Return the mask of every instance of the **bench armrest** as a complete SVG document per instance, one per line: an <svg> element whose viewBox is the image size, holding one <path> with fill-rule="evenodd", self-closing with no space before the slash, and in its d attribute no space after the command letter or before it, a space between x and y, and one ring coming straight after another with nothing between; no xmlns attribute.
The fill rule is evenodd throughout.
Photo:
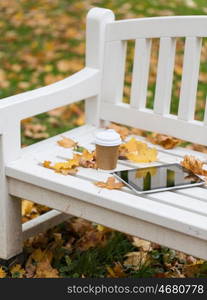
<svg viewBox="0 0 207 300"><path fill-rule="evenodd" d="M0 119L5 119L3 118L9 116L19 120L45 112L53 109L59 107L84 99L97 95L99 92L99 70L87 67L67 78L50 85L30 91L19 94L9 97L0 100Z"/></svg>

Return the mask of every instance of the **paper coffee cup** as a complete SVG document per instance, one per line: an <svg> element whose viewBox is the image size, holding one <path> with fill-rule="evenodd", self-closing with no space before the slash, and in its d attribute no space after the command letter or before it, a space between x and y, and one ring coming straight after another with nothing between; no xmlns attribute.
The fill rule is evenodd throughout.
<svg viewBox="0 0 207 300"><path fill-rule="evenodd" d="M97 168L99 168L105 170L111 170L116 168L117 163L119 146L122 142L120 136L117 132L112 129L107 129L109 130L105 130L97 132L95 139L96 149L96 158Z"/></svg>

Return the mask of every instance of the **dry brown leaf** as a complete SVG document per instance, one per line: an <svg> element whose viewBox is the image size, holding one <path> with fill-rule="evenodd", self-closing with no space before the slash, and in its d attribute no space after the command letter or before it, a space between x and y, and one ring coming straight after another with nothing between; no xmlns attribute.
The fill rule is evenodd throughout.
<svg viewBox="0 0 207 300"><path fill-rule="evenodd" d="M95 182L94 184L99 187L108 189L112 190L113 189L119 189L123 187L125 185L121 182L116 182L115 178L111 176L110 178L109 176L106 182Z"/></svg>
<svg viewBox="0 0 207 300"><path fill-rule="evenodd" d="M104 232L101 232L97 230L93 229L89 231L86 231L84 235L80 238L76 244L76 247L81 251L86 251L91 248L99 246L104 246L106 241L106 237Z"/></svg>
<svg viewBox="0 0 207 300"><path fill-rule="evenodd" d="M115 123L111 123L107 128L109 129L113 129L114 130L118 133L119 133L123 141L128 135L129 135L130 131L127 127L114 124Z"/></svg>
<svg viewBox="0 0 207 300"><path fill-rule="evenodd" d="M71 223L70 221L70 226L74 232L80 236L81 236L86 233L85 232L89 231L94 230L94 226L92 226L92 223L84 219L80 218L75 218Z"/></svg>
<svg viewBox="0 0 207 300"><path fill-rule="evenodd" d="M123 267L119 262L116 262L114 267L113 268L108 266L107 268L106 266L106 268L108 272L108 273L107 277L114 278L123 278L127 276L128 275L124 272Z"/></svg>
<svg viewBox="0 0 207 300"><path fill-rule="evenodd" d="M137 237L132 237L133 242L132 243L135 247L140 248L144 251L150 251L151 249L151 242L144 240L141 239Z"/></svg>
<svg viewBox="0 0 207 300"><path fill-rule="evenodd" d="M59 146L66 148L71 148L75 146L76 144L77 146L77 142L75 142L75 141L71 139L66 137L62 137L62 140L58 141L57 142Z"/></svg>
<svg viewBox="0 0 207 300"><path fill-rule="evenodd" d="M42 262L37 263L36 272L34 278L59 278L59 274L58 270L52 267L49 260L47 258L41 261Z"/></svg>
<svg viewBox="0 0 207 300"><path fill-rule="evenodd" d="M96 162L95 153L94 151L90 152L86 149L84 149L82 154L76 154L75 153L74 158L77 158L79 160L79 164L81 167L88 168L96 168Z"/></svg>
<svg viewBox="0 0 207 300"><path fill-rule="evenodd" d="M127 258L124 262L124 266L131 266L136 270L138 270L141 266L147 262L148 256L147 252L140 251L138 252L132 252L128 253L125 255Z"/></svg>
<svg viewBox="0 0 207 300"><path fill-rule="evenodd" d="M154 144L156 144L160 145L166 149L171 149L178 145L181 141L179 139L169 136L162 134L153 133L153 134L147 137L148 140Z"/></svg>
<svg viewBox="0 0 207 300"><path fill-rule="evenodd" d="M203 162L198 159L197 159L193 156L189 155L185 155L183 161L180 162L181 165L186 168L192 171L193 173L204 176L207 176L207 170L203 169L204 162Z"/></svg>
<svg viewBox="0 0 207 300"><path fill-rule="evenodd" d="M70 60L60 60L59 62L58 60L57 67L60 72L68 72L70 69Z"/></svg>
<svg viewBox="0 0 207 300"><path fill-rule="evenodd" d="M24 127L24 136L36 139L48 138L49 136L49 135L46 131L46 126L39 124L35 124L23 123Z"/></svg>
<svg viewBox="0 0 207 300"><path fill-rule="evenodd" d="M196 144L191 144L186 146L187 149L191 149L199 152L207 153L207 147L202 145Z"/></svg>

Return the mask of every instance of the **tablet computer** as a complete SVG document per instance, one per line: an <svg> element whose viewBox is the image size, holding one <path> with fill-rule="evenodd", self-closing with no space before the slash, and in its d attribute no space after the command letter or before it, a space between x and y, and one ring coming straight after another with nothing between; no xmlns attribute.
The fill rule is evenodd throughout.
<svg viewBox="0 0 207 300"><path fill-rule="evenodd" d="M193 173L189 170L185 168L180 165L175 163L176 164L171 164L155 166L143 168L139 168L114 172L113 174L116 178L124 183L138 194L158 192L163 191L176 189L187 188L195 186L199 186L205 184L205 181L198 176Z"/></svg>

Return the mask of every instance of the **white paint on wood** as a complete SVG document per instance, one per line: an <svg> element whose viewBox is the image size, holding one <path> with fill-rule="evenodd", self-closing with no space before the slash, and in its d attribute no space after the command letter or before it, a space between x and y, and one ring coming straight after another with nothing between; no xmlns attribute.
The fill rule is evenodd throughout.
<svg viewBox="0 0 207 300"><path fill-rule="evenodd" d="M177 137L178 138L192 142L200 144L207 145L207 141L206 128L202 122L194 120L192 121L186 122L177 118L176 116L172 115L168 115L162 116L158 114L154 114L152 110L146 109L138 110L130 107L130 105L124 103L114 104L103 102L101 105L101 118L115 122L120 123L137 128L161 133Z"/></svg>
<svg viewBox="0 0 207 300"><path fill-rule="evenodd" d="M173 71L174 69L175 52L176 40L175 38L165 37L160 39L159 55L158 62L157 74L155 94L154 105L154 112L162 115L165 114L169 114L170 112L170 107L172 92Z"/></svg>
<svg viewBox="0 0 207 300"><path fill-rule="evenodd" d="M181 251L186 252L192 255L205 259L207 259L207 244L206 240L201 239L195 236L193 236L176 231L176 228L168 229L165 225L161 226L155 223L148 222L148 220L127 215L127 212L122 213L118 210L114 210L110 206L102 205L94 205L90 203L75 199L70 196L66 196L37 186L25 183L14 179L10 179L12 193L20 195L24 194L24 196L31 200L41 204L43 202L47 205L53 206L54 209L58 209L66 213L70 213L77 217L81 217L99 224L130 234L134 236L138 236L144 239L152 241L166 246ZM102 199L99 199L100 203L103 204Z"/></svg>
<svg viewBox="0 0 207 300"><path fill-rule="evenodd" d="M146 104L147 92L148 81L149 71L150 60L151 48L151 39L137 39L136 42L135 47L135 51L133 69L132 81L130 106L140 109L145 108Z"/></svg>
<svg viewBox="0 0 207 300"><path fill-rule="evenodd" d="M23 234L23 240L25 240L32 236L34 236L38 234L38 233L42 233L55 226L61 223L62 222L69 220L72 216L63 213L55 210L51 210L51 211L44 213L44 214L37 217L24 223L22 226Z"/></svg>
<svg viewBox="0 0 207 300"><path fill-rule="evenodd" d="M184 57L182 77L180 95L178 115L179 118L186 121L190 120L194 120L195 109L197 89L199 71L200 61L201 44L202 40L200 37L188 37L185 42Z"/></svg>
<svg viewBox="0 0 207 300"><path fill-rule="evenodd" d="M207 16L168 16L166 17L158 17L121 20L107 25L106 36L107 41L128 40L140 38L148 38L171 37L184 37L182 36L192 37L196 36L201 37L207 37L207 30L206 32L207 25Z"/></svg>
<svg viewBox="0 0 207 300"><path fill-rule="evenodd" d="M104 59L103 74L103 78L101 90L101 102L104 101L115 103L117 102L121 102L123 97L123 93L124 79L125 71L126 51L127 43L124 41L118 41L114 42L108 43L104 46L106 47Z"/></svg>
<svg viewBox="0 0 207 300"><path fill-rule="evenodd" d="M97 8L92 8L89 12L87 16L86 31L86 66L90 68L95 68L100 70L100 80L97 85L99 93L95 96L88 98L85 102L85 107L86 123L98 126L100 125L100 118L99 113L101 92L100 94L102 80L103 76L103 67L105 51L105 34L106 24L114 21L114 15L112 11L108 9L99 8L95 7Z"/></svg>
<svg viewBox="0 0 207 300"><path fill-rule="evenodd" d="M90 68L85 68L77 73L69 77L58 82L52 84L48 86L44 87L31 91L5 98L0 102L0 111L1 115L8 119L9 117L11 121L13 115L20 120L48 111L55 108L59 107L81 100L89 98L98 94L100 90L99 87L100 77L99 70Z"/></svg>

